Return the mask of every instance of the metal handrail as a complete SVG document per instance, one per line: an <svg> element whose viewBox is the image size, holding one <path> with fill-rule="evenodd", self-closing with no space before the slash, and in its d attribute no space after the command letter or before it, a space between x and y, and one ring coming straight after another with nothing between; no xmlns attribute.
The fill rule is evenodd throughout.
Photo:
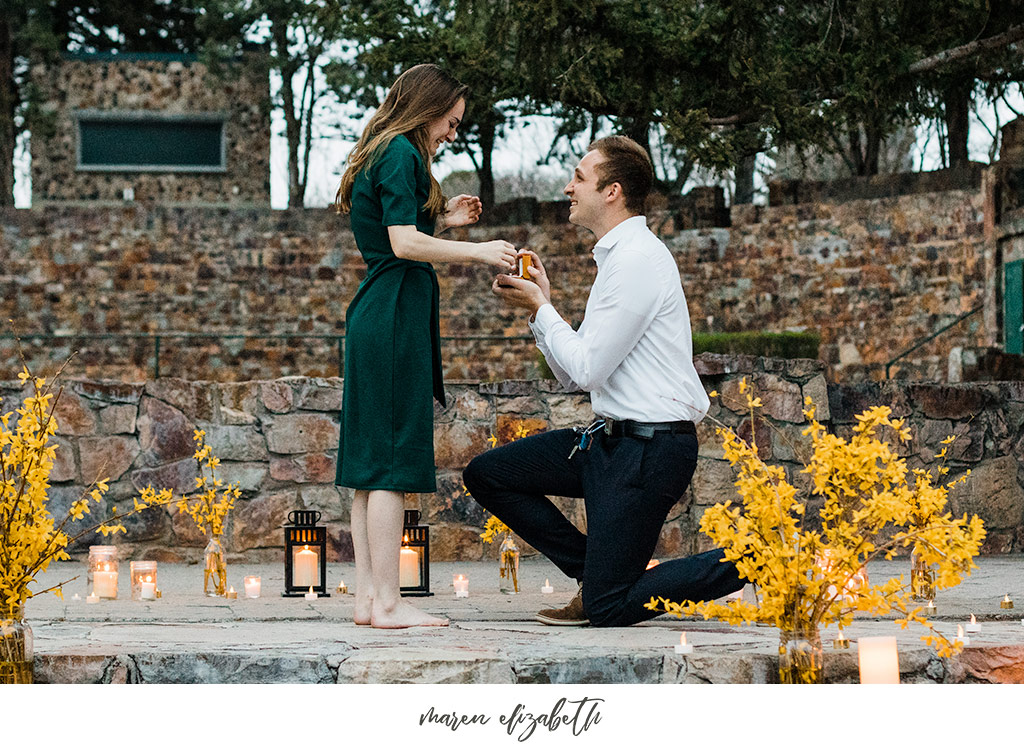
<svg viewBox="0 0 1024 754"><path fill-rule="evenodd" d="M890 379L890 372L891 366L906 356L934 339L939 335L984 309L984 303L964 314L945 326L922 339L886 363L885 368L886 379Z"/></svg>
<svg viewBox="0 0 1024 754"><path fill-rule="evenodd" d="M336 342L338 370L339 375L343 374L345 332L324 334L314 333L274 333L268 334L172 332L150 333L129 333L86 333L72 334L30 333L20 334L0 333L0 340L98 340L129 339L152 340L154 352L154 379L160 379L160 347L163 339L182 339L189 340L212 339L224 340L247 339L307 339L332 340ZM534 340L532 335L515 336L495 335L462 335L458 336L442 336L442 342L459 341L477 341L496 340L501 341L524 340Z"/></svg>

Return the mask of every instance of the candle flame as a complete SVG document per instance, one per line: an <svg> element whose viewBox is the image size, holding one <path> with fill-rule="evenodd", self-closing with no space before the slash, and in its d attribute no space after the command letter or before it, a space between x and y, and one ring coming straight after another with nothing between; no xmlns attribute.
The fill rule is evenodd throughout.
<svg viewBox="0 0 1024 754"><path fill-rule="evenodd" d="M106 564L105 562L103 569L105 571L109 571L110 569L109 564Z"/></svg>
<svg viewBox="0 0 1024 754"><path fill-rule="evenodd" d="M930 608L934 608L934 605L933 600L929 600L928 607Z"/></svg>
<svg viewBox="0 0 1024 754"><path fill-rule="evenodd" d="M648 570L658 565L659 565L660 561L656 559L651 559L648 564L646 568Z"/></svg>
<svg viewBox="0 0 1024 754"><path fill-rule="evenodd" d="M313 594L313 587L311 586L310 586L308 594Z"/></svg>
<svg viewBox="0 0 1024 754"><path fill-rule="evenodd" d="M976 622L976 618L974 614L971 614L971 618L970 622L973 624L977 623Z"/></svg>
<svg viewBox="0 0 1024 754"><path fill-rule="evenodd" d="M1004 597L1004 601L1009 601L1009 597L1008 592Z"/></svg>
<svg viewBox="0 0 1024 754"><path fill-rule="evenodd" d="M545 587L550 587L549 580L547 579L545 579Z"/></svg>
<svg viewBox="0 0 1024 754"><path fill-rule="evenodd" d="M234 587L232 586L229 587L229 592L235 592Z"/></svg>
<svg viewBox="0 0 1024 754"><path fill-rule="evenodd" d="M146 582L148 583L152 581L152 577L150 576L146 576Z"/></svg>
<svg viewBox="0 0 1024 754"><path fill-rule="evenodd" d="M345 585L343 580L339 584L339 588L344 588Z"/></svg>
<svg viewBox="0 0 1024 754"><path fill-rule="evenodd" d="M842 630L840 629L838 633L838 639L843 641L844 637Z"/></svg>
<svg viewBox="0 0 1024 754"><path fill-rule="evenodd" d="M685 632L681 632L680 639L680 645L684 647L687 643L686 638L686 634Z"/></svg>
<svg viewBox="0 0 1024 754"><path fill-rule="evenodd" d="M958 631L957 635L958 639L963 639L964 637L964 630L962 625L958 625Z"/></svg>
<svg viewBox="0 0 1024 754"><path fill-rule="evenodd" d="M308 551L309 550L309 546L308 545L304 545L303 549L304 551Z"/></svg>

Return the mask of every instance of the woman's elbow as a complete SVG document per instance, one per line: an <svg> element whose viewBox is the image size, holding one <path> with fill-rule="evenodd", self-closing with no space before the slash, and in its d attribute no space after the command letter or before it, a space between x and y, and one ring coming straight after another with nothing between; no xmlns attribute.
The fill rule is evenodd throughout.
<svg viewBox="0 0 1024 754"><path fill-rule="evenodd" d="M413 235L408 233L391 231L389 234L389 239L393 252L396 257L403 259L410 259L415 251L415 240Z"/></svg>

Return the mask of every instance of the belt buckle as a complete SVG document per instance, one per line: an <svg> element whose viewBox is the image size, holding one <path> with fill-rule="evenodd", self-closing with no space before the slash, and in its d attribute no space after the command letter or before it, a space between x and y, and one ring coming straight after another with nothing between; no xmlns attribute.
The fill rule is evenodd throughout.
<svg viewBox="0 0 1024 754"><path fill-rule="evenodd" d="M613 436L615 423L620 420L606 419L603 428L606 435L610 437Z"/></svg>

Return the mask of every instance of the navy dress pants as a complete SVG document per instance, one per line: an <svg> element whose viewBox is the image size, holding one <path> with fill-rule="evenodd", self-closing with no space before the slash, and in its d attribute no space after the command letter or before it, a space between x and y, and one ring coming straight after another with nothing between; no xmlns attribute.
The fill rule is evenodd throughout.
<svg viewBox="0 0 1024 754"><path fill-rule="evenodd" d="M473 498L573 579L582 580L584 609L593 626L627 626L659 615L643 606L654 597L665 597L674 601L715 599L741 589L744 584L732 562L724 562L721 548L647 568L668 512L683 495L697 466L697 439L694 435L657 432L652 439L607 436L601 431L595 433L589 449L568 457L576 436L570 428L527 437L477 456L464 471L464 481ZM588 533L582 534L546 496L584 498Z"/></svg>

